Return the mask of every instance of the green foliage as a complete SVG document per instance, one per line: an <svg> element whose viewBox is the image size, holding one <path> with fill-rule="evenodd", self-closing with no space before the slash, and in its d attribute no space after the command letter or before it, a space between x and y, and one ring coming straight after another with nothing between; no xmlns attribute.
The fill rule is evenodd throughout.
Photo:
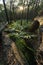
<svg viewBox="0 0 43 65"><path fill-rule="evenodd" d="M34 49L29 47L30 46L27 46L24 40L24 39L17 37L13 36L10 38L14 41L15 41L16 44L18 48L23 54L25 58L30 65L33 63L34 63L35 59L34 54L35 50ZM16 41L15 39L16 37Z"/></svg>
<svg viewBox="0 0 43 65"><path fill-rule="evenodd" d="M5 13L3 9L0 13L0 22L5 22L6 20Z"/></svg>
<svg viewBox="0 0 43 65"><path fill-rule="evenodd" d="M8 29L16 30L20 30L19 31L26 29L24 28L28 28L28 30L31 26L32 24L29 20L28 25L26 21L27 20L23 20L23 22L22 26L20 25L21 21L20 20L16 20L18 21L11 23L8 27Z"/></svg>
<svg viewBox="0 0 43 65"><path fill-rule="evenodd" d="M0 64L0 65L4 65L2 64Z"/></svg>
<svg viewBox="0 0 43 65"><path fill-rule="evenodd" d="M0 65L4 65L4 64L0 62Z"/></svg>
<svg viewBox="0 0 43 65"><path fill-rule="evenodd" d="M34 57L35 55L34 55L35 51L33 47L30 47L30 45L27 45L27 44L24 39L30 39L30 43L34 42L34 40L36 41L37 40L37 36L34 34L33 33L30 33L26 31L25 33L24 30L27 27L29 29L29 27L31 27L32 23L31 22L28 22L28 24L27 23L25 23L25 21L23 21L23 25L22 26L20 25L20 21L18 20L17 22L13 22L13 23L11 23L10 25L8 25L8 28L9 30L13 30L17 32L12 32L12 33L9 33L9 36L15 42L18 48L22 53L27 61L30 65L35 64L35 57ZM28 44L29 44L29 43Z"/></svg>
<svg viewBox="0 0 43 65"><path fill-rule="evenodd" d="M27 33L27 31L26 32L22 31L22 28L25 28L25 26L28 27L27 25L20 26L20 23L17 22L13 22L11 25L8 25L8 28L10 30L12 29L12 30L19 30L15 32L9 33L10 38L14 41L14 40L18 48L23 54L28 63L31 65L32 65L32 63L35 63L35 57L34 57L35 55L34 55L35 50L32 48L33 47L27 46L27 43L25 41L24 38L29 39L31 40L31 37L32 35L29 32ZM34 39L35 39L35 36L33 35ZM33 41L33 38L32 40L30 43ZM30 23L29 23L30 24ZM31 26L31 25L30 25Z"/></svg>
<svg viewBox="0 0 43 65"><path fill-rule="evenodd" d="M20 24L18 24L17 22L12 24L8 27L12 29L20 30L21 28Z"/></svg>

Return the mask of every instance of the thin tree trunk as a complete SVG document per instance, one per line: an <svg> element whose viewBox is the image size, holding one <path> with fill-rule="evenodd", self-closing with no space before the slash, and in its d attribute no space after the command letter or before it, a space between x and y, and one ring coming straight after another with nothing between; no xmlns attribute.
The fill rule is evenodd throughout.
<svg viewBox="0 0 43 65"><path fill-rule="evenodd" d="M15 22L14 17L14 4L12 5L13 15L13 19Z"/></svg>
<svg viewBox="0 0 43 65"><path fill-rule="evenodd" d="M21 11L21 26L22 24L22 23L23 11Z"/></svg>
<svg viewBox="0 0 43 65"><path fill-rule="evenodd" d="M10 22L12 19L12 15L11 17L12 13L11 15L12 4L12 1L10 1Z"/></svg>
<svg viewBox="0 0 43 65"><path fill-rule="evenodd" d="M27 13L27 23L28 23L29 11L29 6L28 4Z"/></svg>
<svg viewBox="0 0 43 65"><path fill-rule="evenodd" d="M5 1L6 0L3 0L4 7L6 16L6 18L9 24L9 18L7 12Z"/></svg>

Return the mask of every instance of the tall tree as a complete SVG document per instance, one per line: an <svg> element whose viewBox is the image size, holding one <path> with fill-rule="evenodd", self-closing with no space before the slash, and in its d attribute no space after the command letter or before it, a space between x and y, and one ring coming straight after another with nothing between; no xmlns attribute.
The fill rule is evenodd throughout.
<svg viewBox="0 0 43 65"><path fill-rule="evenodd" d="M27 0L19 0L19 6L22 6L23 10L22 8L21 15L21 24L22 26L22 21L24 17L24 13L25 1Z"/></svg>
<svg viewBox="0 0 43 65"><path fill-rule="evenodd" d="M11 16L12 14L12 2L14 1L10 0L9 4L10 2L10 22L12 20L13 16Z"/></svg>
<svg viewBox="0 0 43 65"><path fill-rule="evenodd" d="M31 0L27 0L27 22L28 24L29 14L29 9L32 4L33 3L29 1Z"/></svg>
<svg viewBox="0 0 43 65"><path fill-rule="evenodd" d="M13 19L15 22L15 6L16 8L15 3L18 1L16 0L10 0L10 11L14 12L13 13Z"/></svg>
<svg viewBox="0 0 43 65"><path fill-rule="evenodd" d="M9 24L9 18L7 12L6 3L5 5L5 0L3 0L4 7L6 16L7 21Z"/></svg>
<svg viewBox="0 0 43 65"><path fill-rule="evenodd" d="M19 4L18 5L23 7L23 0L19 0ZM23 13L22 9L21 12L21 25L22 25Z"/></svg>

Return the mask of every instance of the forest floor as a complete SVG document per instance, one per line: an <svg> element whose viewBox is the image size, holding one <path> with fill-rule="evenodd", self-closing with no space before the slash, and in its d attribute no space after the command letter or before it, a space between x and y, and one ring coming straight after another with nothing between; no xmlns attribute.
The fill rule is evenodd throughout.
<svg viewBox="0 0 43 65"><path fill-rule="evenodd" d="M3 33L3 35L4 39L3 37L4 45L4 51L3 49L4 53L4 62L7 62L3 65L6 65L6 63L9 65L27 65L23 58L21 56L19 52L18 53L18 49L15 43L16 42L14 42L10 39L9 38L7 34L5 33ZM40 59L38 59L39 65L43 65L43 31L42 34L42 42L39 48L40 50L41 52L42 50L42 57L40 54ZM43 25L43 17L39 17L35 18L38 19L40 21L40 25ZM0 60L1 58L1 53L0 55ZM2 51L1 52L3 55ZM5 58L6 56L6 60ZM43 28L42 27L42 29L43 29ZM2 55L2 57L3 57L3 56ZM3 60L3 59L2 58L2 60ZM2 62L3 64L3 61Z"/></svg>
<svg viewBox="0 0 43 65"><path fill-rule="evenodd" d="M26 65L27 64L23 58L21 56L15 43L15 42L12 41L6 33L3 33L3 37L4 45L4 55L5 57L6 55L6 60L4 56L4 63L5 62L9 65Z"/></svg>

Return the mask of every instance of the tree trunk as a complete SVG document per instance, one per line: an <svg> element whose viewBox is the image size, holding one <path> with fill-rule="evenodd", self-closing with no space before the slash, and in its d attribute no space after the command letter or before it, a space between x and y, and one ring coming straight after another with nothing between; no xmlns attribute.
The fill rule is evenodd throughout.
<svg viewBox="0 0 43 65"><path fill-rule="evenodd" d="M28 4L27 13L27 23L28 23L29 11L29 6Z"/></svg>
<svg viewBox="0 0 43 65"><path fill-rule="evenodd" d="M22 21L23 15L23 11L21 11L21 24L22 26Z"/></svg>
<svg viewBox="0 0 43 65"><path fill-rule="evenodd" d="M4 7L6 16L6 18L9 24L9 18L7 12L5 1L6 0L3 0Z"/></svg>

